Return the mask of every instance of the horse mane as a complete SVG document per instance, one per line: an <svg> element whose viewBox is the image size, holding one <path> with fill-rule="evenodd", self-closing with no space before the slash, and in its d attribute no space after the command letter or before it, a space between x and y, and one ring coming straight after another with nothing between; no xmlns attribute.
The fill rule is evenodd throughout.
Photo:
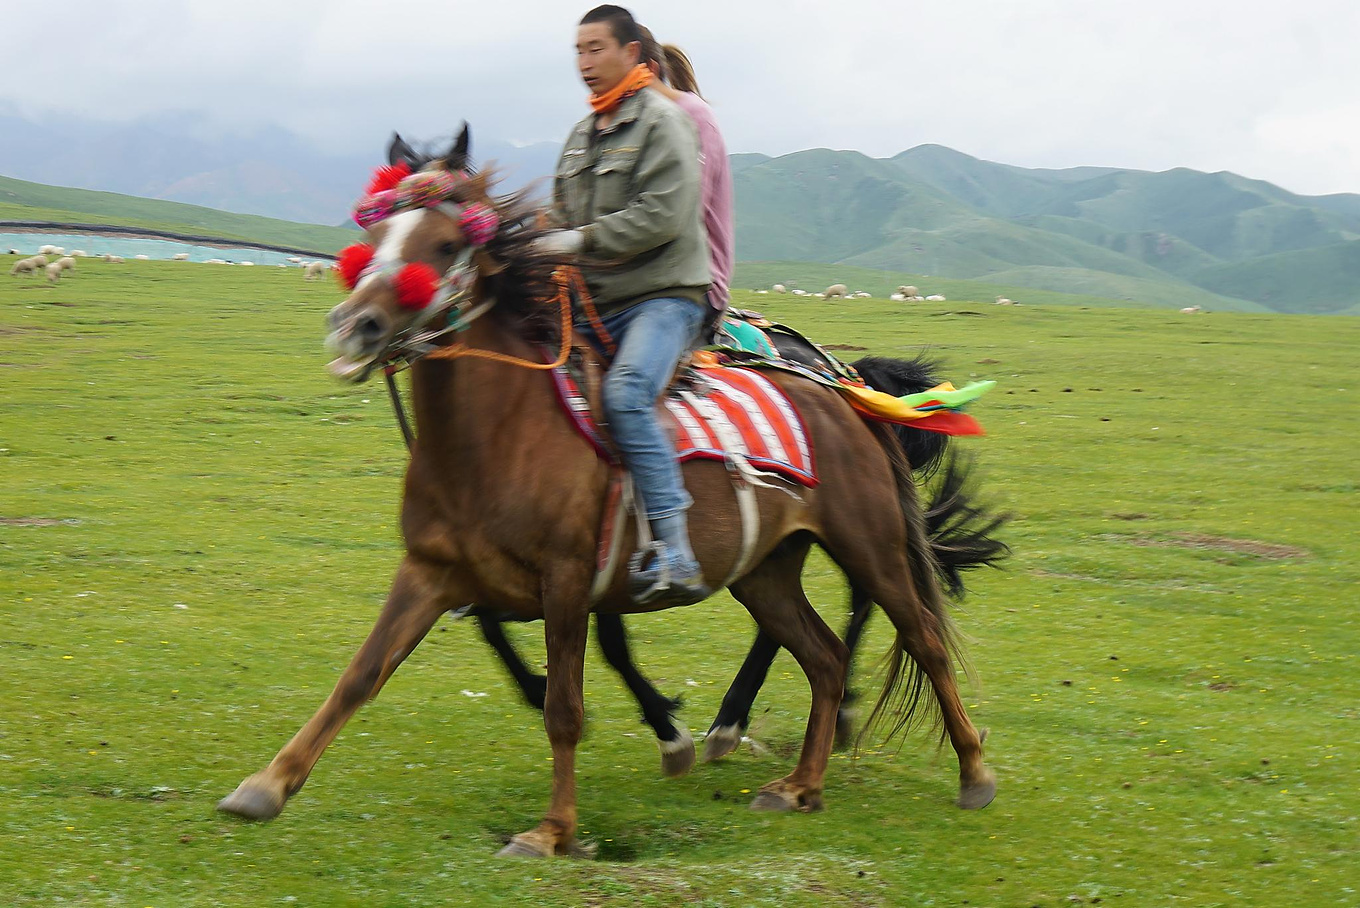
<svg viewBox="0 0 1360 908"><path fill-rule="evenodd" d="M564 261L535 251L534 242L553 229L545 225L542 200L537 196L535 184L511 193L496 196L492 191L498 178L493 165L474 171L470 159L464 169L469 178L455 200L461 203L480 202L493 208L500 219L496 235L489 241L475 260L478 268L481 294L497 301L490 313L515 334L532 343L557 343L561 318L556 308L547 304L556 293L553 272ZM411 162L414 171L439 160L440 155L417 152Z"/></svg>

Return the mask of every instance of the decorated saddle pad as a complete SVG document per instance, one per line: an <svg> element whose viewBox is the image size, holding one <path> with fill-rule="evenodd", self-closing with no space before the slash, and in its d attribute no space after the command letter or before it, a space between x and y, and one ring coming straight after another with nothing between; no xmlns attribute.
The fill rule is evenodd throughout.
<svg viewBox="0 0 1360 908"><path fill-rule="evenodd" d="M782 390L764 374L741 368L706 368L693 370L692 378L673 386L659 406L662 421L673 437L680 462L702 459L724 461L734 454L742 456L756 469L775 473L808 488L818 485L812 444L800 414ZM603 432L592 417L591 408L573 375L565 367L552 371L559 400L578 430L605 460L615 461L615 455Z"/></svg>

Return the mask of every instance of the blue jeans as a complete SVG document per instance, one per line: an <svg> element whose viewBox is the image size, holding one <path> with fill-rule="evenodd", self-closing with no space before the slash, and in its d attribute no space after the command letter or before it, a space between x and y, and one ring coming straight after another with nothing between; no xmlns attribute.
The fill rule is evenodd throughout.
<svg viewBox="0 0 1360 908"><path fill-rule="evenodd" d="M603 406L612 433L649 519L657 519L680 514L692 504L692 499L684 488L674 447L659 422L655 408L658 398L667 386L681 357L696 346L706 310L692 301L679 298L658 298L640 303L601 320L619 348L603 382Z"/></svg>

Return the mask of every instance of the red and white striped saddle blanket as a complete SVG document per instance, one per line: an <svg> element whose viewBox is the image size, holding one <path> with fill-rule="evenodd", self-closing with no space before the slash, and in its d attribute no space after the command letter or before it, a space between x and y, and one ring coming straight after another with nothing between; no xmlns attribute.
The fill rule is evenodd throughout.
<svg viewBox="0 0 1360 908"><path fill-rule="evenodd" d="M754 370L726 367L694 369L692 381L683 381L672 387L660 405L664 424L671 430L680 462L702 459L724 461L737 453L758 470L773 472L805 487L815 487L818 481L812 444L802 418L791 400L765 375ZM603 458L612 462L616 459L599 426L594 422L589 404L571 373L565 367L552 371L558 397L577 429Z"/></svg>

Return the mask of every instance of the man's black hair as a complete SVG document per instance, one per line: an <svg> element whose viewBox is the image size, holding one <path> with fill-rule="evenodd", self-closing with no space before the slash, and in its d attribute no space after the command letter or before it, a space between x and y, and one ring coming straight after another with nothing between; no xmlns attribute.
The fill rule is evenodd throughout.
<svg viewBox="0 0 1360 908"><path fill-rule="evenodd" d="M638 25L629 10L616 5L606 4L590 10L580 21L580 25L607 23L613 35L621 46L642 40Z"/></svg>

